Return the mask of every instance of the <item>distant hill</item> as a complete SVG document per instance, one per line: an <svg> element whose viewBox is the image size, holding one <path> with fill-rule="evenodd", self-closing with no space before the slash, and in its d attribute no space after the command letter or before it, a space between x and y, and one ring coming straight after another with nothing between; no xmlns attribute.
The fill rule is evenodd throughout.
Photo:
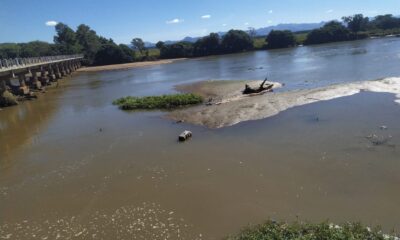
<svg viewBox="0 0 400 240"><path fill-rule="evenodd" d="M256 29L257 36L265 36L269 34L271 30L289 30L293 32L297 32L311 30L319 28L323 26L326 22L321 22L319 23L312 23L292 24L280 24L263 28Z"/></svg>
<svg viewBox="0 0 400 240"><path fill-rule="evenodd" d="M289 30L293 32L307 31L322 27L326 22L322 22L318 23L304 23L296 24L297 23L289 24L277 24L279 25L272 26L256 29L256 35L259 36L264 36L268 35L270 31L275 30ZM168 45L173 44L179 42L189 42L193 43L202 37L192 37L188 36L181 40L172 40L164 41L164 43ZM151 48L155 47L155 43L147 42L145 42L146 47ZM222 36L226 34L226 32L218 32L219 35Z"/></svg>

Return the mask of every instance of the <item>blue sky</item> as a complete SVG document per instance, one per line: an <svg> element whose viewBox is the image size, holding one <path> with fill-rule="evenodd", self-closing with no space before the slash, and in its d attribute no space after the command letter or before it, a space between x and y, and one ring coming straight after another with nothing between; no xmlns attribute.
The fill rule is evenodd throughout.
<svg viewBox="0 0 400 240"><path fill-rule="evenodd" d="M35 40L52 41L55 32L49 21L62 22L74 28L83 22L105 37L112 38L118 43L129 43L132 38L140 37L147 41L155 42L159 40L177 40L187 36L202 36L211 32L224 31L231 29L246 29L251 26L256 28L285 23L308 23L339 19L343 16L359 13L369 16L390 13L397 15L400 10L400 0L245 0L125 0L6 0L0 0L0 42L25 42Z"/></svg>

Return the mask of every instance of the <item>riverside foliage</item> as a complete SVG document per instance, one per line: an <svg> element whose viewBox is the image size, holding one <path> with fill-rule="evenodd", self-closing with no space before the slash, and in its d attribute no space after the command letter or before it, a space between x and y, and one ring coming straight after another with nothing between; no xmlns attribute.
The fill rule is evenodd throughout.
<svg viewBox="0 0 400 240"><path fill-rule="evenodd" d="M314 224L295 222L290 224L282 222L268 221L269 222L250 228L244 230L235 236L229 237L226 240L265 240L269 239L284 240L320 240L324 239L328 240L363 240L367 239L372 240L393 240L398 239L393 236L385 235L379 228L371 229L363 226L359 223L347 223L341 226L334 225L326 223Z"/></svg>
<svg viewBox="0 0 400 240"><path fill-rule="evenodd" d="M140 97L133 97L131 96L118 99L113 102L113 104L118 106L124 110L149 109L171 109L178 108L186 106L199 104L203 102L203 97L193 94L175 94L173 95L152 96Z"/></svg>

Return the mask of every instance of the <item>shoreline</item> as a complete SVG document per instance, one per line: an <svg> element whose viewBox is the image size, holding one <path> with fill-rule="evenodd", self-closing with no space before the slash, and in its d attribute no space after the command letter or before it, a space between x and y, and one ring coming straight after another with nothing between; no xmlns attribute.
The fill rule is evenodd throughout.
<svg viewBox="0 0 400 240"><path fill-rule="evenodd" d="M114 64L110 65L98 66L84 67L76 71L79 72L101 72L106 71L123 70L135 68L139 68L143 67L161 65L166 64L170 64L175 62L178 61L186 60L188 58L180 58L176 59L169 59L153 61L142 62L138 62L119 64Z"/></svg>

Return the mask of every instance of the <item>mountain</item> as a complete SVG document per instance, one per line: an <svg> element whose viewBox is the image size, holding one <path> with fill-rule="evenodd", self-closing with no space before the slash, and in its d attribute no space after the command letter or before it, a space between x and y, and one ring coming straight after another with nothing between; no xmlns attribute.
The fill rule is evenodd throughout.
<svg viewBox="0 0 400 240"><path fill-rule="evenodd" d="M321 22L319 23L312 23L292 24L280 24L263 28L256 29L257 36L264 36L268 35L270 31L275 30L289 30L293 32L306 31L316 29L321 27L327 22Z"/></svg>
<svg viewBox="0 0 400 240"><path fill-rule="evenodd" d="M180 41L185 42L189 42L193 43L197 41L197 40L201 38L202 37L186 37Z"/></svg>

